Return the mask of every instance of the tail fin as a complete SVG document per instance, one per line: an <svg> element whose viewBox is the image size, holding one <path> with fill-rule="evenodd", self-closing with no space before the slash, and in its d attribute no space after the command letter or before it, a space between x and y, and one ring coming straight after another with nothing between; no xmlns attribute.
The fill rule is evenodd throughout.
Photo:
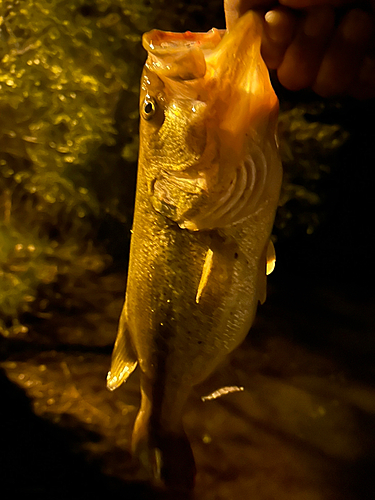
<svg viewBox="0 0 375 500"><path fill-rule="evenodd" d="M176 415L170 415L174 425L169 426L167 422L161 423L159 408L155 408L142 389L141 407L137 416L132 435L132 454L137 458L155 486L168 492L179 493L179 499L185 498L185 495L193 490L196 471L194 457L188 439L183 429L181 418L178 426Z"/></svg>

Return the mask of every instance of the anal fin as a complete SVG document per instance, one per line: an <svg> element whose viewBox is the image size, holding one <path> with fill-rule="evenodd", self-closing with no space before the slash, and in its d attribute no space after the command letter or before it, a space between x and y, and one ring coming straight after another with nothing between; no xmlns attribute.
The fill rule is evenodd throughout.
<svg viewBox="0 0 375 500"><path fill-rule="evenodd" d="M132 346L129 332L125 316L125 311L123 311L120 320L117 337L115 343L112 355L111 368L107 375L107 388L112 391L118 388L123 383L124 383L135 369L137 365L137 359Z"/></svg>

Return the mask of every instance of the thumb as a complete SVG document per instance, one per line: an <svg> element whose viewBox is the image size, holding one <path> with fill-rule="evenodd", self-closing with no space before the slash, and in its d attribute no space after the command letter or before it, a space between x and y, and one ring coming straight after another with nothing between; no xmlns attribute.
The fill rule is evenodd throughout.
<svg viewBox="0 0 375 500"><path fill-rule="evenodd" d="M239 9L239 5L241 2L241 0L224 0L224 10L225 14L226 26L227 30L230 30L240 16L238 9Z"/></svg>
<svg viewBox="0 0 375 500"><path fill-rule="evenodd" d="M275 5L275 0L224 0L224 9L225 13L226 25L227 29L230 30L239 18L249 10L263 10L264 13Z"/></svg>

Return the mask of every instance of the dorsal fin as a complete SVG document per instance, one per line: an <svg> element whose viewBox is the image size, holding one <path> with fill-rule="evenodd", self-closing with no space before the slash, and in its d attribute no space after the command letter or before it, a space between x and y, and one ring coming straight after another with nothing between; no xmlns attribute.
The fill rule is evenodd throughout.
<svg viewBox="0 0 375 500"><path fill-rule="evenodd" d="M275 264L276 259L275 250L272 240L270 239L266 247L263 252L263 256L261 260L262 263L259 268L258 279L258 299L261 304L265 302L267 294L267 276L274 270Z"/></svg>
<svg viewBox="0 0 375 500"><path fill-rule="evenodd" d="M272 273L275 267L276 259L276 255L274 246L272 240L270 239L268 244L266 256L266 272L267 276Z"/></svg>

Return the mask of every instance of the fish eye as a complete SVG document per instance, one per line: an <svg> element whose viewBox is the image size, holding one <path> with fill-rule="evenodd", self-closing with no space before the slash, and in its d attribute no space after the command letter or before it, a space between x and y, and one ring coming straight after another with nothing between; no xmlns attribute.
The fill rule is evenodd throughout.
<svg viewBox="0 0 375 500"><path fill-rule="evenodd" d="M155 99L149 96L146 96L144 100L142 105L141 112L142 117L146 120L149 120L155 115L156 111L156 107L157 107Z"/></svg>

